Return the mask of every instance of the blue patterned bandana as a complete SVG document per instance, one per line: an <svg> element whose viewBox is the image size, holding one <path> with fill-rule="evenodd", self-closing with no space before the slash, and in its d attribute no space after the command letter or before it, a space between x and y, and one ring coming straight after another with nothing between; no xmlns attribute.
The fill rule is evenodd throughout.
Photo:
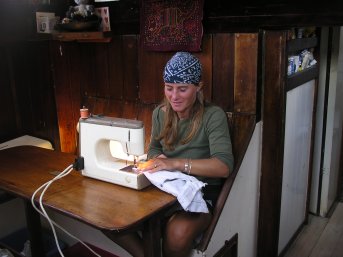
<svg viewBox="0 0 343 257"><path fill-rule="evenodd" d="M187 52L177 52L167 63L165 67L164 72L163 79L164 77L164 82L169 83L174 83L193 84L198 85L201 79L202 67L200 61L194 56Z"/></svg>

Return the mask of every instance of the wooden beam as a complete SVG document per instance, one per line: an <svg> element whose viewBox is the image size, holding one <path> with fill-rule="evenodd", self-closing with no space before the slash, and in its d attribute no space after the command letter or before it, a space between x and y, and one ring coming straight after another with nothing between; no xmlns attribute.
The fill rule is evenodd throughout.
<svg viewBox="0 0 343 257"><path fill-rule="evenodd" d="M285 89L286 41L287 35L286 31L264 31L263 48L265 58L264 61L264 78L262 111L263 123L262 146L261 173L260 195L259 214L257 257L274 256L278 256L278 244L280 219L283 163L285 108Z"/></svg>

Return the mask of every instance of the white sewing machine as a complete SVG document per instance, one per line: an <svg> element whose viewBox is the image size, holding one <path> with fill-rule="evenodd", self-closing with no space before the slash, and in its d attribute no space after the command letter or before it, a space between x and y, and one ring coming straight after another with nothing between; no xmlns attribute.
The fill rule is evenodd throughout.
<svg viewBox="0 0 343 257"><path fill-rule="evenodd" d="M146 157L144 154L144 126L142 121L114 118L103 116L92 116L89 118L80 120L79 125L79 134L80 156L84 158L84 168L82 171L82 175L124 186L136 189L141 189L151 184L143 174L135 172L135 168L136 162Z"/></svg>

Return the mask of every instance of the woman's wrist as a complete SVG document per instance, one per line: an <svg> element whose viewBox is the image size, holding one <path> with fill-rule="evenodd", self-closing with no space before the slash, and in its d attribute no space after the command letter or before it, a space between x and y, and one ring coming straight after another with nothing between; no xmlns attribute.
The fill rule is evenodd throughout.
<svg viewBox="0 0 343 257"><path fill-rule="evenodd" d="M192 160L190 159L186 159L184 163L184 167L183 172L189 175L191 174L192 164Z"/></svg>

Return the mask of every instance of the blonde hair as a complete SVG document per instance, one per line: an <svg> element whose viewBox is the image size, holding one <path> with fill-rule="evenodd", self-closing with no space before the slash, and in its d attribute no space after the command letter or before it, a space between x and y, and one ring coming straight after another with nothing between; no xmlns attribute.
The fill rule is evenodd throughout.
<svg viewBox="0 0 343 257"><path fill-rule="evenodd" d="M164 140L165 147L169 150L173 150L178 142L177 143L178 135L178 123L180 119L177 114L172 108L169 102L165 96L162 106L166 107L165 108L164 125L159 136L158 135L157 140ZM190 115L189 116L191 120L189 124L189 128L188 129L189 133L183 138L180 141L181 144L185 144L191 141L191 140L195 135L202 121L204 110L204 99L202 89L203 85L201 81L198 86L201 88L196 93L196 99L190 111Z"/></svg>

